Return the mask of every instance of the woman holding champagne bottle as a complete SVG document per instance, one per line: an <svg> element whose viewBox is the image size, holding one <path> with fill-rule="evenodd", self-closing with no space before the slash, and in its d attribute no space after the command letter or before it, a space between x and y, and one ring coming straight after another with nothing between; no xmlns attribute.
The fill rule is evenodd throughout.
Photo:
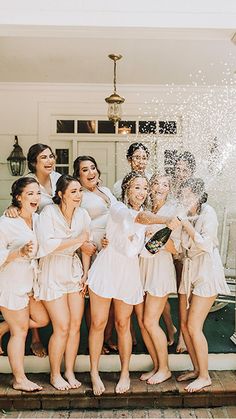
<svg viewBox="0 0 236 419"><path fill-rule="evenodd" d="M141 253L140 260L140 268L143 287L146 294L145 302L143 310L143 317L144 325L150 337L152 345L151 351L149 350L153 363L153 368L150 372L142 374L141 379L146 380L148 384L157 384L163 382L172 376L168 366L168 360L167 341L166 336L159 323L162 314L165 320L165 309L169 294L177 292L176 287L176 277L172 254L177 252L176 251L169 227L163 228L163 224L156 224L148 227L147 235L153 237L146 244L146 249ZM150 195L152 208L152 213L158 216L175 216L176 209L172 204L167 202L168 194L170 190L170 179L165 175L153 175L150 181ZM154 239L158 235L158 243Z"/></svg>

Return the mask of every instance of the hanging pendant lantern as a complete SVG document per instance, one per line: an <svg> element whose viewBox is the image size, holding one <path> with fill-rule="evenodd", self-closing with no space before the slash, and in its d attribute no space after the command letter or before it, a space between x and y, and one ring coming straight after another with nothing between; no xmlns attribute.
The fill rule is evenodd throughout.
<svg viewBox="0 0 236 419"><path fill-rule="evenodd" d="M24 173L26 165L26 157L24 156L22 148L19 146L18 142L18 138L19 137L15 136L14 144L13 148L14 147L12 151L7 159L8 165L9 170L12 176L22 176Z"/></svg>
<svg viewBox="0 0 236 419"><path fill-rule="evenodd" d="M108 103L108 111L107 116L108 114L108 119L114 122L115 123L121 120L122 112L121 104L126 100L116 92L116 64L117 60L121 59L123 55L117 54L111 54L107 56L114 62L114 69L113 78L114 90L112 94L104 100Z"/></svg>

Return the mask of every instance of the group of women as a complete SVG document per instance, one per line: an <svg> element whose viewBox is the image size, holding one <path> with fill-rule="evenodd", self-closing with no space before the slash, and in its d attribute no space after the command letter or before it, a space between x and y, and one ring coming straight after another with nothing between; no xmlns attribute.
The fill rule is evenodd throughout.
<svg viewBox="0 0 236 419"><path fill-rule="evenodd" d="M84 308L85 294L89 293L89 345L92 389L95 395L101 395L105 390L99 371L99 361L104 345L104 333L109 323L115 322L121 366L120 378L116 386L116 393L124 393L130 388L129 365L132 350L131 315L135 311L144 342L153 362L152 370L142 374L140 378L150 384L159 384L172 376L168 364L168 341L172 344L175 330L171 317L168 295L176 293L178 283L180 322L183 339L193 364L193 371L180 374L179 381L193 380L185 389L191 393L211 384L208 368L208 346L202 330L205 319L218 293L230 294L217 247L217 219L214 209L206 203L207 199L203 180L192 177L195 167L195 160L188 151L181 155L175 165L175 175L171 178L165 174L144 175L150 153L142 143L133 143L128 149L127 158L132 170L121 181L114 185L114 191L118 199L106 187L102 186L96 161L90 156L80 156L75 160L73 176L54 173L55 157L50 147L43 144L35 144L30 147L27 157L30 173L12 184L12 205L0 219L0 309L5 320L0 327L0 336L9 331L8 355L13 374L13 388L28 391L42 390L41 387L27 379L23 366L26 335L29 328L34 329L33 341L40 349L40 341L37 329L51 321L53 330L48 347L50 366L50 382L58 390L77 388L82 384L75 378L74 367L80 339L80 329ZM157 254L150 255L143 244L155 233L166 225L173 231L170 238ZM159 323L162 314L167 327L168 340ZM65 367L63 377L60 370L63 358Z"/></svg>

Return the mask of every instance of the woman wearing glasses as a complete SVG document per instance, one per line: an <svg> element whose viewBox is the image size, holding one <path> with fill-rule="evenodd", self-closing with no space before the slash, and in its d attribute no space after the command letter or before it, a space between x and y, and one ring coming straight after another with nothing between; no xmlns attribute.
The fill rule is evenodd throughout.
<svg viewBox="0 0 236 419"><path fill-rule="evenodd" d="M135 142L130 145L127 151L126 156L128 162L130 166L130 171L138 172L139 173L146 176L149 180L151 176L151 174L146 173L146 169L148 162L150 154L148 148L143 144L139 142ZM115 197L119 200L121 200L122 191L121 188L122 180L124 179L120 179L114 184L113 189L113 193Z"/></svg>

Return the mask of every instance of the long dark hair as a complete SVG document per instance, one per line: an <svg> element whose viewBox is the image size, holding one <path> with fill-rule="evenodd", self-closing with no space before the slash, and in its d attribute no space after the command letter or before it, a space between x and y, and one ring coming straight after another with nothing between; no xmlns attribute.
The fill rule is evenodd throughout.
<svg viewBox="0 0 236 419"><path fill-rule="evenodd" d="M139 173L139 172L132 171L129 173L123 178L121 186L122 194L121 193L122 202L126 204L128 204L128 195L127 197L128 192L133 180L137 178L142 178L146 179L148 186L149 184L148 180L146 176ZM148 204L148 196L147 196L143 204L143 207L146 208Z"/></svg>
<svg viewBox="0 0 236 419"><path fill-rule="evenodd" d="M22 194L22 193L26 186L30 184L35 183L39 186L39 185L38 181L34 178L30 177L22 177L17 180L12 184L11 188L12 204L14 207L21 208L21 204L18 200L17 197Z"/></svg>
<svg viewBox="0 0 236 419"><path fill-rule="evenodd" d="M59 192L61 192L62 196L64 195L70 183L73 181L80 182L76 178L70 175L64 174L60 176L56 183L56 189L54 197L52 199L54 203L58 205L61 203L62 199L59 195Z"/></svg>
<svg viewBox="0 0 236 419"><path fill-rule="evenodd" d="M101 172L98 167L97 164L96 160L91 156L88 156L84 155L82 156L78 156L75 160L73 164L73 176L79 180L80 174L80 168L81 162L88 161L92 162L94 165L98 173L100 180Z"/></svg>
<svg viewBox="0 0 236 419"><path fill-rule="evenodd" d="M33 144L29 149L27 155L28 168L31 173L35 173L36 172L36 168L37 158L40 153L46 149L49 149L54 156L54 154L51 148L51 147L45 144L39 143L35 143L37 144Z"/></svg>

